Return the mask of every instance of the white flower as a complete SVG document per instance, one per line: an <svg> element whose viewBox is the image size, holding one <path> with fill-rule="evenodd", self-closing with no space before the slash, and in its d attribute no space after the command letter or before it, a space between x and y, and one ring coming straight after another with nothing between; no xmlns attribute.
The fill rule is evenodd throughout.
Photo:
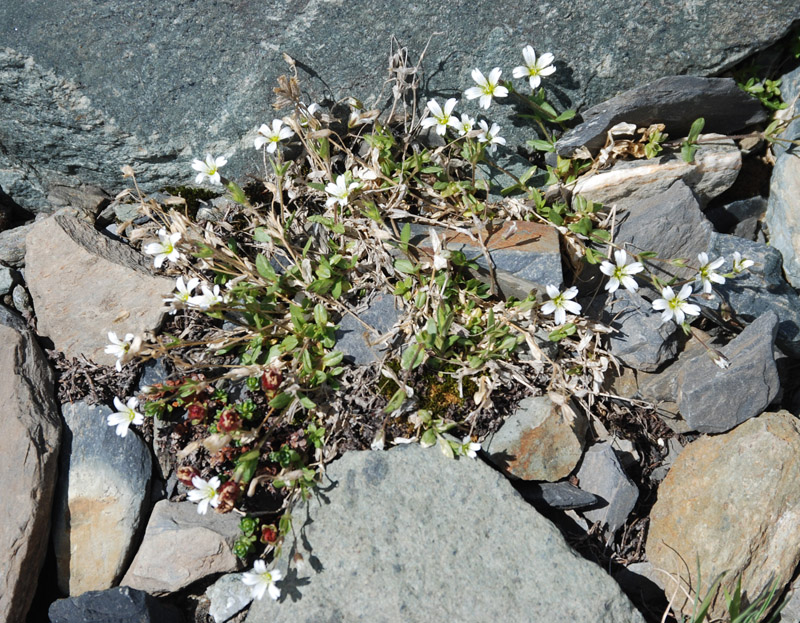
<svg viewBox="0 0 800 623"><path fill-rule="evenodd" d="M625 250L616 250L614 254L616 266L608 261L603 261L600 266L601 271L610 278L604 289L612 293L616 291L620 285L632 292L638 289L637 281L631 276L644 270L643 264L637 262L633 262L627 265L627 255Z"/></svg>
<svg viewBox="0 0 800 623"><path fill-rule="evenodd" d="M192 168L199 172L194 181L198 184L202 183L204 177L208 177L210 182L217 185L221 185L221 178L218 169L228 163L224 156L214 158L211 154L207 154L205 162L198 159L193 160L192 164Z"/></svg>
<svg viewBox="0 0 800 623"><path fill-rule="evenodd" d="M117 371L121 371L122 364L131 347L131 343L135 336L130 333L126 334L123 340L120 340L115 332L108 332L108 338L110 343L105 348L105 353L113 355L117 357L116 368Z"/></svg>
<svg viewBox="0 0 800 623"><path fill-rule="evenodd" d="M437 126L435 130L437 134L444 136L448 126L456 128L458 123L455 117L451 116L454 108L457 102L456 98L450 98L445 102L444 111L440 106L436 100L428 100L427 107L431 113L431 117L427 117L421 121L421 128L427 128L433 126Z"/></svg>
<svg viewBox="0 0 800 623"><path fill-rule="evenodd" d="M698 255L698 260L700 264L700 268L697 276L695 280L701 282L704 294L710 294L712 291L712 282L720 284L725 284L725 278L721 275L714 271L724 263L724 257L718 258L710 263L707 253L703 252Z"/></svg>
<svg viewBox="0 0 800 623"><path fill-rule="evenodd" d="M580 304L571 300L576 297L578 293L578 289L573 286L561 293L555 285L547 285L546 290L551 299L544 304L541 309L542 313L547 314L554 313L555 324L562 325L566 322L566 311L576 315L580 314L581 308Z"/></svg>
<svg viewBox="0 0 800 623"><path fill-rule="evenodd" d="M492 101L492 97L502 98L508 96L508 89L498 84L501 73L500 68L496 67L490 71L488 80L478 68L474 69L471 74L478 86L468 88L464 93L468 100L480 98L479 103L484 109L488 109Z"/></svg>
<svg viewBox="0 0 800 623"><path fill-rule="evenodd" d="M734 273L738 274L749 268L754 265L753 261L743 256L737 251L733 253L733 264L732 269Z"/></svg>
<svg viewBox="0 0 800 623"><path fill-rule="evenodd" d="M348 199L351 192L360 185L356 182L351 182L348 186L345 175L338 175L335 183L328 183L324 189L330 196L326 201L326 207L330 207L337 203L343 207L348 205Z"/></svg>
<svg viewBox="0 0 800 623"><path fill-rule="evenodd" d="M677 296L669 285L662 289L661 296L663 297L652 302L654 310L662 311L662 322L666 322L674 318L676 323L683 324L685 319L685 315L696 316L700 314L700 307L694 304L688 303L687 299L692 293L692 285L687 283L681 289Z"/></svg>
<svg viewBox="0 0 800 623"><path fill-rule="evenodd" d="M284 126L283 121L279 119L273 119L271 128L265 124L261 125L258 130L258 135L253 142L256 150L260 149L267 143L267 153L274 153L280 141L290 138L294 133L288 126Z"/></svg>
<svg viewBox="0 0 800 623"><path fill-rule="evenodd" d="M203 309L207 309L217 304L225 303L224 297L220 295L220 290L219 285L215 284L211 290L206 284L201 285L202 295L191 296L187 301L189 306Z"/></svg>
<svg viewBox="0 0 800 623"><path fill-rule="evenodd" d="M282 579L282 573L278 570L267 571L265 560L258 559L254 563L253 571L245 572L242 576L242 581L247 585L252 587L252 598L260 600L264 596L265 592L269 592L270 597L276 601L280 596L280 590L274 583Z"/></svg>
<svg viewBox="0 0 800 623"><path fill-rule="evenodd" d="M475 459L477 456L477 452L480 451L482 447L480 443L471 442L470 437L468 436L462 440L462 447L464 454L470 458Z"/></svg>
<svg viewBox="0 0 800 623"><path fill-rule="evenodd" d="M493 153L496 149L496 145L505 145L506 141L504 137L499 136L500 128L495 122L489 129L488 123L480 119L479 124L481 131L478 137L478 141L484 143L488 143L488 152Z"/></svg>
<svg viewBox="0 0 800 623"><path fill-rule="evenodd" d="M220 499L218 491L221 483L218 477L213 477L207 481L199 476L192 477L192 485L196 488L188 492L188 500L199 503L197 511L200 514L206 514L208 509L209 504L215 508L219 505Z"/></svg>
<svg viewBox="0 0 800 623"><path fill-rule="evenodd" d="M126 405L119 398L115 397L113 402L118 411L107 416L107 424L110 426L116 426L116 434L121 437L126 437L130 424L141 425L144 421L144 416L135 410L138 405L138 400L134 397L129 398Z"/></svg>
<svg viewBox="0 0 800 623"><path fill-rule="evenodd" d="M185 283L183 277L179 276L176 280L176 292L171 299L165 299L165 302L170 304L173 309L170 313L174 314L177 310L189 305L190 299L194 290L201 281L197 278L191 278Z"/></svg>
<svg viewBox="0 0 800 623"><path fill-rule="evenodd" d="M514 68L512 74L514 78L521 78L528 77L530 86L533 91L540 85L542 76L548 76L554 73L557 69L552 65L554 58L553 54L549 53L542 54L538 60L532 46L528 45L523 50L523 55L525 62L525 66L518 66Z"/></svg>
<svg viewBox="0 0 800 623"><path fill-rule="evenodd" d="M360 180L365 181L372 181L377 179L378 175L374 170L367 167L355 167L353 170L354 177Z"/></svg>
<svg viewBox="0 0 800 623"><path fill-rule="evenodd" d="M465 136L471 132L473 128L475 123L475 119L470 117L466 114L463 114L458 122L454 126L458 132L460 136Z"/></svg>
<svg viewBox="0 0 800 623"><path fill-rule="evenodd" d="M433 253L433 266L435 270L443 270L447 268L448 260L451 255L451 251L442 248L441 242L437 235L435 230L431 227L429 231Z"/></svg>
<svg viewBox="0 0 800 623"><path fill-rule="evenodd" d="M159 242L150 243L145 246L144 251L146 254L155 255L154 262L155 268L160 268L167 259L171 262L175 263L180 259L181 255L174 245L182 238L179 232L168 234L163 227L157 233L159 238Z"/></svg>

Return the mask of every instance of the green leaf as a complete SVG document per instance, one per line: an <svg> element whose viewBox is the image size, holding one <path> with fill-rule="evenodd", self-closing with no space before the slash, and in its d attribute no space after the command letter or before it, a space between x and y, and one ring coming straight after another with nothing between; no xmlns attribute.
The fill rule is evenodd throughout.
<svg viewBox="0 0 800 623"><path fill-rule="evenodd" d="M316 408L316 405L311 399L304 395L299 395L298 397L301 405L305 408L309 410Z"/></svg>
<svg viewBox="0 0 800 623"><path fill-rule="evenodd" d="M302 331L306 324L302 308L297 305L293 304L290 307L290 316L292 320L293 325L296 331Z"/></svg>
<svg viewBox="0 0 800 623"><path fill-rule="evenodd" d="M547 152L551 153L555 151L555 144L545 140L535 139L526 141L526 143L530 148L538 151Z"/></svg>
<svg viewBox="0 0 800 623"><path fill-rule="evenodd" d="M268 233L267 229L263 227L256 227L253 234L254 240L258 242L267 243L271 241L271 237Z"/></svg>
<svg viewBox="0 0 800 623"><path fill-rule="evenodd" d="M323 305L319 303L315 305L313 312L314 318L316 325L323 328L327 326L328 319L328 315L327 311Z"/></svg>
<svg viewBox="0 0 800 623"><path fill-rule="evenodd" d="M407 347L402 356L401 361L401 368L404 370L411 370L416 368L424 362L425 354L425 350L423 344L416 343Z"/></svg>
<svg viewBox="0 0 800 623"><path fill-rule="evenodd" d="M447 458L451 459L455 458L455 456L450 442L443 437L438 437L437 442L439 447L441 451Z"/></svg>
<svg viewBox="0 0 800 623"><path fill-rule="evenodd" d="M519 180L521 184L525 184L538 170L538 166L533 166L528 169L520 176Z"/></svg>
<svg viewBox="0 0 800 623"><path fill-rule="evenodd" d="M682 159L686 162L690 164L693 162L695 154L697 150L697 145L692 145L687 142L684 142L681 148L681 153Z"/></svg>
<svg viewBox="0 0 800 623"><path fill-rule="evenodd" d="M424 448L431 447L436 443L437 437L435 431L432 429L427 429L420 439L420 445Z"/></svg>
<svg viewBox="0 0 800 623"><path fill-rule="evenodd" d="M404 389L401 388L397 390L389 401L385 408L385 413L389 414L397 410L402 406L406 399L407 395Z"/></svg>
<svg viewBox="0 0 800 623"><path fill-rule="evenodd" d="M414 274L418 271L418 267L413 263L409 260L405 259L400 259L395 261L394 266L395 270L401 273L406 274Z"/></svg>
<svg viewBox="0 0 800 623"><path fill-rule="evenodd" d="M576 114L576 109L568 109L556 117L553 121L557 123L560 123L568 121L574 118Z"/></svg>
<svg viewBox="0 0 800 623"><path fill-rule="evenodd" d="M690 143L696 141L704 127L705 121L702 117L695 120L692 125L689 132L687 139Z"/></svg>
<svg viewBox="0 0 800 623"><path fill-rule="evenodd" d="M342 361L344 356L342 351L332 351L325 354L322 359L322 362L325 367L333 367L337 365Z"/></svg>
<svg viewBox="0 0 800 623"><path fill-rule="evenodd" d="M262 254L257 254L255 262L258 273L266 280L274 283L278 278L274 269L266 257Z"/></svg>
<svg viewBox="0 0 800 623"><path fill-rule="evenodd" d="M249 202L242 188L232 181L228 181L226 185L231 194L231 199L235 202L241 205L249 205Z"/></svg>
<svg viewBox="0 0 800 623"><path fill-rule="evenodd" d="M593 227L593 223L589 217L584 217L576 223L572 223L568 225L568 229L574 232L588 237L592 231Z"/></svg>
<svg viewBox="0 0 800 623"><path fill-rule="evenodd" d="M517 345L517 336L507 336L500 345L498 349L509 351L514 349Z"/></svg>
<svg viewBox="0 0 800 623"><path fill-rule="evenodd" d="M294 397L292 394L286 393L284 392L276 396L269 402L269 406L276 410L280 410L289 405L293 401Z"/></svg>
<svg viewBox="0 0 800 623"><path fill-rule="evenodd" d="M321 183L312 183L314 182L306 184L311 188L322 192L325 192L325 184Z"/></svg>

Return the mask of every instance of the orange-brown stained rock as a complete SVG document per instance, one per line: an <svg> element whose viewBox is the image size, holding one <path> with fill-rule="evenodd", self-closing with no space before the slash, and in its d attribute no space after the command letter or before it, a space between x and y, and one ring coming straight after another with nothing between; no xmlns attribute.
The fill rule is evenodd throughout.
<svg viewBox="0 0 800 623"><path fill-rule="evenodd" d="M559 240L557 230L551 226L525 221L504 221L498 229L489 229L489 235L483 239L488 251L512 250L521 252L544 253L559 253ZM465 245L472 247L478 247L477 242L465 234L449 231L446 234L446 242L448 246ZM418 249L430 254L432 250L429 238L418 245ZM516 224L516 230L512 229Z"/></svg>

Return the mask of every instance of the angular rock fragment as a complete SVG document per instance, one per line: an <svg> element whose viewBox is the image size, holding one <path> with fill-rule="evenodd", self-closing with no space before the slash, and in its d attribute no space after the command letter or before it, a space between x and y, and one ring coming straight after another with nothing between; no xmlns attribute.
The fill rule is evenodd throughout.
<svg viewBox="0 0 800 623"><path fill-rule="evenodd" d="M800 497L800 422L788 412L782 411L750 419L726 434L703 437L684 448L659 489L657 501L651 512L646 551L649 562L680 580L684 586L696 587L698 560L704 588L708 587L712 579L725 570L722 584L731 594L738 579L742 579L742 594L755 597L775 579L788 583L800 559L800 522L797 501ZM711 617L722 617L726 612L721 589L711 609ZM667 595L682 595L665 573L664 580ZM678 602L674 604L688 613L693 604Z"/></svg>
<svg viewBox="0 0 800 623"><path fill-rule="evenodd" d="M787 140L800 140L800 119L796 118L800 113L800 67L799 67L781 77L781 83L780 87L782 99L788 104L787 108L778 113L784 120L793 119L785 130L778 136L785 141L778 141L772 146L776 156L780 156L787 152L800 154L800 146L785 142Z"/></svg>
<svg viewBox="0 0 800 623"><path fill-rule="evenodd" d="M677 400L679 411L691 430L706 433L718 433L727 431L748 419L760 415L778 394L780 383L773 353L773 346L777 329L778 318L774 312L768 311L744 329L742 333L725 346L718 349L728 360L730 367L720 368L705 352L682 362L676 380L678 395Z"/></svg>
<svg viewBox="0 0 800 623"><path fill-rule="evenodd" d="M741 153L732 140L714 135L701 135L700 139L706 142L699 144L693 163L684 162L680 154L675 153L652 159L616 162L611 168L580 177L574 186L573 192L595 202L608 206L620 201L645 200L657 197L680 179L691 188L703 205L732 186L741 168Z"/></svg>
<svg viewBox="0 0 800 623"><path fill-rule="evenodd" d="M774 167L770 184L770 194L766 216L766 224L769 230L770 245L782 253L786 280L796 288L800 288L800 150L779 157Z"/></svg>
<svg viewBox="0 0 800 623"><path fill-rule="evenodd" d="M210 600L209 613L216 623L223 623L242 610L253 601L252 588L242 581L243 574L225 574L207 589L205 595Z"/></svg>
<svg viewBox="0 0 800 623"><path fill-rule="evenodd" d="M379 620L388 623L415 621L454 621L484 623L491 613L501 613L503 621L543 620L563 622L587 621L611 623L641 622L642 618L603 569L573 553L556 528L523 501L503 477L485 464L465 458L450 461L434 448L424 449L416 445L399 447L386 452L350 452L327 467L326 476L333 485L325 492L326 502L294 510L294 517L309 517L294 548L285 547L276 565L286 579L276 584L283 592L278 602L266 598L252 603L247 623Z"/></svg>
<svg viewBox="0 0 800 623"><path fill-rule="evenodd" d="M613 533L624 524L638 499L638 490L636 486L625 473L610 443L601 442L589 448L585 453L577 474L580 489L596 494L606 505L596 509L582 512L586 519L606 525L609 532Z"/></svg>
<svg viewBox="0 0 800 623"><path fill-rule="evenodd" d="M117 359L103 351L108 343L107 332L114 331L120 337L128 333L139 335L157 328L163 316L163 298L173 292L173 280L154 276L151 261L126 245L108 238L74 217L57 214L36 224L28 234L26 257L26 278L37 315L39 332L52 340L55 346L69 358L84 355L99 363L111 366Z"/></svg>
<svg viewBox="0 0 800 623"><path fill-rule="evenodd" d="M54 397L53 374L34 337L19 317L0 306L0 403L4 407L0 411L0 472L3 476L5 502L0 507L0 597L0 621L24 621L34 595L46 552L60 441L61 425Z"/></svg>
<svg viewBox="0 0 800 623"><path fill-rule="evenodd" d="M239 517L233 514L219 514L213 511L203 515L198 513L196 504L189 502L176 503L163 500L155 504L149 520L143 542L120 584L156 595L161 595L178 591L195 581L213 574L236 571L240 563L233 551L234 542L240 536Z"/></svg>
<svg viewBox="0 0 800 623"><path fill-rule="evenodd" d="M358 319L348 313L343 316L335 333L336 341L336 349L342 351L346 360L356 365L365 365L380 359L387 346L381 339L390 330L400 317L401 313L393 295L389 294L380 294L371 300L367 308L362 312L358 312Z"/></svg>
<svg viewBox="0 0 800 623"><path fill-rule="evenodd" d="M665 77L627 91L582 112L583 122L563 135L556 144L556 151L563 157L572 157L577 149L584 146L594 153L604 146L608 129L620 122L632 123L645 128L654 123L664 123L669 137L673 140L686 136L694 120L703 116L705 120L705 131L721 134L733 134L751 125L762 122L766 119L766 114L757 99L747 94L730 78L710 78L684 75Z"/></svg>
<svg viewBox="0 0 800 623"><path fill-rule="evenodd" d="M525 480L556 481L568 475L581 459L587 424L584 414L576 412L572 421L568 421L559 406L546 396L523 399L513 415L506 420L500 429L484 442L483 448L492 462L512 476Z"/></svg>
<svg viewBox="0 0 800 623"><path fill-rule="evenodd" d="M144 592L124 587L118 587L100 591L90 591L77 596L57 600L51 604L48 612L50 623L107 623L111 621L115 623L181 623L183 619L179 611L173 606L161 603L155 598Z"/></svg>
<svg viewBox="0 0 800 623"><path fill-rule="evenodd" d="M599 499L593 494L585 491L565 481L552 483L548 482L520 482L514 483L517 490L525 499L533 504L542 503L552 508L563 510L580 509L597 505Z"/></svg>

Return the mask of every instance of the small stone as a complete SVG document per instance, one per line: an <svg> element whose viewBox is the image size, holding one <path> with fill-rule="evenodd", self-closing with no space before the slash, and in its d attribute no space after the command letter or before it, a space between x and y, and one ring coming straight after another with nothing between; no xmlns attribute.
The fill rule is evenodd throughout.
<svg viewBox="0 0 800 623"><path fill-rule="evenodd" d="M4 266L0 266L0 296L7 294L13 290L15 283L19 283L20 279L19 273L11 268Z"/></svg>
<svg viewBox="0 0 800 623"><path fill-rule="evenodd" d="M547 482L540 482L520 481L515 483L515 487L525 500L535 505L541 503L553 508L561 510L580 509L597 505L599 499L595 495L579 488L566 481L553 483Z"/></svg>
<svg viewBox="0 0 800 623"><path fill-rule="evenodd" d="M111 200L111 196L101 188L97 186L82 184L79 187L55 184L49 187L47 198L48 202L57 208L66 207L71 207L79 209L94 218Z"/></svg>
<svg viewBox="0 0 800 623"><path fill-rule="evenodd" d="M607 504L603 507L588 511L583 511L583 515L591 522L599 522L607 527L611 534L624 524L638 499L638 490L636 486L625 473L610 443L601 442L589 448L585 453L577 474L580 488L597 496Z"/></svg>
<svg viewBox="0 0 800 623"><path fill-rule="evenodd" d="M800 526L797 503L800 491L800 422L787 411L751 418L726 434L702 437L683 449L658 491L658 498L651 512L646 554L653 566L669 573L663 576L667 594L683 595L670 577L680 578L684 586L696 587L699 581L696 576L698 561L704 589L724 570L722 584L730 594L741 578L743 595L756 596L777 577L787 583L800 561ZM710 610L711 618L727 616L721 589ZM674 605L688 614L692 607L691 601L682 604L679 598Z"/></svg>
<svg viewBox="0 0 800 623"><path fill-rule="evenodd" d="M106 418L114 410L101 405L91 405L81 401L61 406L66 427L63 447L59 460L60 472L54 506L52 535L57 565L59 587L64 593L75 595L86 591L107 589L118 582L133 554L147 515L152 464L149 450L143 440L131 429L124 438L116 435L115 428L107 425Z"/></svg>
<svg viewBox="0 0 800 623"><path fill-rule="evenodd" d="M242 610L253 601L251 588L242 581L243 574L228 574L223 576L208 588L205 593L210 601L209 613L216 623L223 623Z"/></svg>
<svg viewBox="0 0 800 623"><path fill-rule="evenodd" d="M196 581L214 574L236 571L240 563L233 551L233 545L241 534L238 516L232 513L222 515L211 510L204 516L197 512L198 505L191 502L173 502L162 500L155 504L149 520L143 542L120 584L158 595L176 592Z"/></svg>
<svg viewBox="0 0 800 623"><path fill-rule="evenodd" d="M659 482L664 479L680 453L683 449L683 447L677 439L676 437L671 437L666 442L667 452L660 465L653 470L650 475L650 480L653 482Z"/></svg>
<svg viewBox="0 0 800 623"><path fill-rule="evenodd" d="M15 309L24 316L30 316L33 312L31 297L26 289L22 284L18 284L13 289L12 294L12 298Z"/></svg>
<svg viewBox="0 0 800 623"><path fill-rule="evenodd" d="M764 197L757 196L746 199L738 200L716 208L706 211L706 216L714 227L716 231L723 233L733 233L737 226L747 221L748 222L754 219L757 221L766 213L768 202Z"/></svg>
<svg viewBox="0 0 800 623"><path fill-rule="evenodd" d="M377 361L382 357L387 345L382 339L384 335L390 331L396 322L400 319L401 313L394 296L381 293L374 297L369 303L365 311L358 312L358 318L348 313L343 316L335 333L336 341L336 349L342 351L346 360L356 365L366 365Z"/></svg>
<svg viewBox="0 0 800 623"><path fill-rule="evenodd" d="M492 462L510 475L525 480L547 481L554 482L569 475L581 459L587 422L581 411L575 411L575 416L570 422L560 408L547 396L525 398L515 412L504 423L501 428L483 443L483 448Z"/></svg>
<svg viewBox="0 0 800 623"><path fill-rule="evenodd" d="M691 430L706 433L718 433L727 431L748 419L760 415L772 402L778 394L780 383L773 353L773 346L777 329L778 318L774 312L768 311L747 327L727 345L718 349L728 360L730 364L725 370L716 365L707 352L681 362L680 370L677 374L678 408Z"/></svg>
<svg viewBox="0 0 800 623"><path fill-rule="evenodd" d="M680 76L668 76L630 90L582 112L583 122L563 135L556 144L557 153L563 157L572 157L578 148L585 146L594 153L604 146L608 129L620 122L632 123L645 128L654 123L664 123L671 140L687 135L692 123L702 116L705 120L704 131L722 134L733 134L742 129L765 120L766 116L758 101L741 90L732 78L708 78L684 75Z"/></svg>
<svg viewBox="0 0 800 623"><path fill-rule="evenodd" d="M796 288L800 288L800 158L795 152L779 156L773 169L770 185L770 195L765 219L769 232L770 244L782 253L784 269L787 281Z"/></svg>
<svg viewBox="0 0 800 623"><path fill-rule="evenodd" d="M0 232L0 261L10 266L17 268L23 267L25 263L26 243L26 238L28 233L32 228L35 223L30 223Z"/></svg>
<svg viewBox="0 0 800 623"><path fill-rule="evenodd" d="M611 168L580 177L574 187L573 193L609 207L617 202L643 200L657 198L678 180L683 181L697 196L703 205L732 186L741 168L741 153L732 140L715 135L701 135L701 139L709 142L699 144L693 163L686 163L678 152L655 159L616 162Z"/></svg>
<svg viewBox="0 0 800 623"><path fill-rule="evenodd" d="M57 600L51 604L48 612L50 623L107 623L111 620L115 623L181 623L183 619L179 611L172 605L160 603L157 599L144 592L126 587L118 587L100 591L90 591L77 596Z"/></svg>

